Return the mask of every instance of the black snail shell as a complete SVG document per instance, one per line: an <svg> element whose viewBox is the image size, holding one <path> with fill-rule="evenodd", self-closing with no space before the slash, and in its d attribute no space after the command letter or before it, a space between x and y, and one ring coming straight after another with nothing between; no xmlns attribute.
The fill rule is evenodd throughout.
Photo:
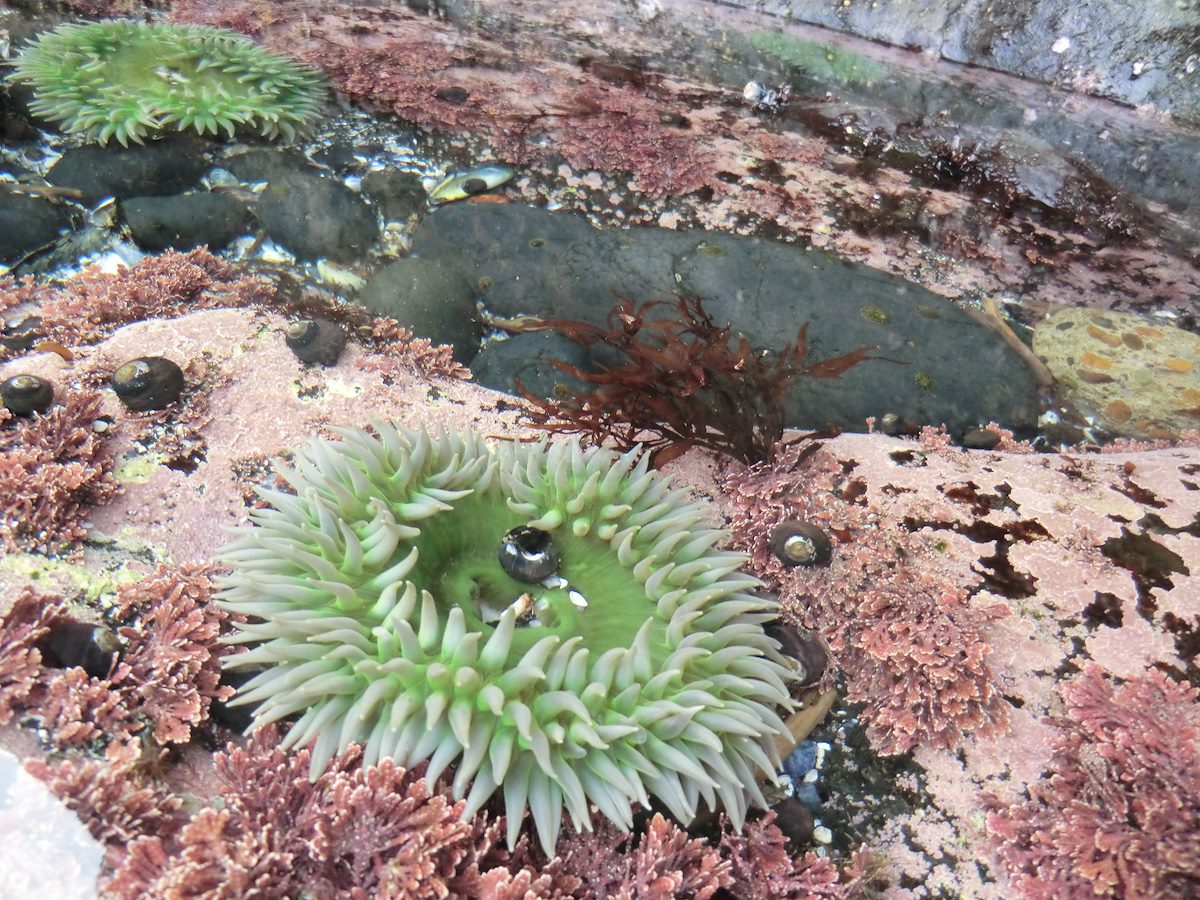
<svg viewBox="0 0 1200 900"><path fill-rule="evenodd" d="M764 624L764 631L780 644L779 652L785 657L793 662L793 667L796 671L799 687L808 687L817 683L828 665L828 654L818 638L806 630L779 619Z"/></svg>
<svg viewBox="0 0 1200 900"><path fill-rule="evenodd" d="M122 649L121 643L115 634L104 626L67 617L56 621L38 645L46 665L55 668L79 667L92 677L103 678L109 673L114 658Z"/></svg>
<svg viewBox="0 0 1200 900"><path fill-rule="evenodd" d="M559 553L549 532L526 526L519 526L506 533L498 550L498 560L505 572L515 579L527 583L540 583L557 572L559 564Z"/></svg>
<svg viewBox="0 0 1200 900"><path fill-rule="evenodd" d="M800 566L814 566L828 564L832 554L832 545L828 536L821 528L807 522L789 520L781 523L772 530L769 539L770 548L780 562L789 567Z"/></svg>
<svg viewBox="0 0 1200 900"><path fill-rule="evenodd" d="M982 427L973 427L965 431L961 440L961 445L967 449L973 449L992 450L1000 443L1001 437L998 433L990 429Z"/></svg>
<svg viewBox="0 0 1200 900"><path fill-rule="evenodd" d="M6 408L15 415L24 416L45 412L53 402L54 393L52 384L47 380L34 375L19 374L6 379L0 386L0 395Z"/></svg>
<svg viewBox="0 0 1200 900"><path fill-rule="evenodd" d="M136 358L124 364L114 372L111 381L112 389L130 411L144 411L161 409L178 400L184 384L183 372L178 365L166 358L154 356Z"/></svg>
<svg viewBox="0 0 1200 900"><path fill-rule="evenodd" d="M317 363L324 366L331 366L335 365L346 343L346 335L340 326L330 321L317 319L294 322L288 326L285 336L285 342L297 358L306 363Z"/></svg>

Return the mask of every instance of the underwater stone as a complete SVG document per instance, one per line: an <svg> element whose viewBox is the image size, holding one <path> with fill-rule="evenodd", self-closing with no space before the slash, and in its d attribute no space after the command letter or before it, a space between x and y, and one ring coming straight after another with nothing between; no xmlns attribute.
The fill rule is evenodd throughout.
<svg viewBox="0 0 1200 900"><path fill-rule="evenodd" d="M6 379L0 386L0 398L7 409L15 415L24 416L45 412L53 402L54 396L53 386L49 381L38 376L27 374L19 374Z"/></svg>
<svg viewBox="0 0 1200 900"><path fill-rule="evenodd" d="M818 788L815 782L801 782L796 785L795 789L794 798L804 804L814 815L820 813L822 808L823 802Z"/></svg>
<svg viewBox="0 0 1200 900"><path fill-rule="evenodd" d="M993 430L980 427L976 427L967 430L962 434L961 445L966 449L973 449L992 450L999 444L1001 437Z"/></svg>
<svg viewBox="0 0 1200 900"><path fill-rule="evenodd" d="M336 262L349 263L364 258L378 237L379 227L374 213L361 196L339 182L312 169L290 171L271 181L253 210L267 235L300 259L311 260L326 258Z"/></svg>
<svg viewBox="0 0 1200 900"><path fill-rule="evenodd" d="M1154 319L1131 313L1082 309L1060 309L1035 326L1032 346L1081 412L1095 416L1097 424L1116 435L1154 439L1177 437L1182 430L1200 428L1200 336Z"/></svg>
<svg viewBox="0 0 1200 900"><path fill-rule="evenodd" d="M52 204L41 198L2 193L0 197L0 263L12 263L52 243L59 234L60 230L70 225L70 216L64 208Z"/></svg>
<svg viewBox="0 0 1200 900"><path fill-rule="evenodd" d="M154 356L137 358L126 363L115 371L111 380L112 388L125 406L132 411L145 411L161 409L177 401L184 386L184 376L179 366L165 357Z"/></svg>
<svg viewBox="0 0 1200 900"><path fill-rule="evenodd" d="M717 324L732 323L753 345L780 352L806 320L812 359L829 358L864 345L878 346L872 357L835 378L795 378L783 400L786 426L864 430L866 418L892 412L913 424L945 424L952 432L989 420L1017 430L1036 424L1038 381L1026 362L996 334L954 304L919 285L817 249L734 235L694 234L654 228L595 228L582 217L512 204L447 204L425 217L413 234L413 253L475 285L485 276L490 286L480 297L489 312L502 318L523 315L586 321L601 326L619 298L665 298L681 292L696 295ZM865 305L880 309L889 321L884 325L865 320L858 310ZM923 391L912 379L917 370L928 374L934 387Z"/></svg>
<svg viewBox="0 0 1200 900"><path fill-rule="evenodd" d="M797 745L783 762L783 770L792 780L797 787L804 783L804 776L816 766L817 754L817 745L815 741L809 740L804 740Z"/></svg>
<svg viewBox="0 0 1200 900"><path fill-rule="evenodd" d="M72 188L84 192L83 202L94 205L107 197L121 199L146 196L167 196L177 194L195 186L210 165L204 158L205 142L197 137L186 135L174 135L147 144L125 148L117 146L100 147L96 146L68 147L47 173L46 180L55 186Z"/></svg>
<svg viewBox="0 0 1200 900"><path fill-rule="evenodd" d="M249 217L246 206L228 194L201 192L165 197L135 197L119 202L120 213L134 241L141 249L153 252L172 249L183 252L205 245L214 251L222 249L243 232Z"/></svg>
<svg viewBox="0 0 1200 900"><path fill-rule="evenodd" d="M391 263L380 269L354 297L354 301L378 314L393 318L417 335L438 344L451 344L454 348L454 358L465 365L476 356L483 335L471 282L466 281L452 266L447 266L440 260L409 257Z"/></svg>

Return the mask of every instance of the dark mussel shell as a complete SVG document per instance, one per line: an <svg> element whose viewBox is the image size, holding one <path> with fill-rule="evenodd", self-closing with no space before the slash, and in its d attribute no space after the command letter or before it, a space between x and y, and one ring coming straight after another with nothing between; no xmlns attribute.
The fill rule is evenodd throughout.
<svg viewBox="0 0 1200 900"><path fill-rule="evenodd" d="M297 321L289 325L285 334L285 342L297 358L306 363L315 363L325 366L334 366L346 344L346 334L339 325L330 321L318 319Z"/></svg>
<svg viewBox="0 0 1200 900"><path fill-rule="evenodd" d="M770 548L780 562L789 567L826 565L832 557L832 543L825 531L810 522L788 520L779 524L771 531L769 539Z"/></svg>
<svg viewBox="0 0 1200 900"><path fill-rule="evenodd" d="M162 409L178 400L184 385L184 376L180 366L165 357L152 356L136 358L124 364L114 372L111 381L112 389L130 411L144 411Z"/></svg>
<svg viewBox="0 0 1200 900"><path fill-rule="evenodd" d="M0 386L0 395L6 408L15 415L24 416L45 412L52 404L54 397L53 385L49 381L38 376L27 374L19 374L6 379Z"/></svg>
<svg viewBox="0 0 1200 900"><path fill-rule="evenodd" d="M527 526L519 526L506 533L498 550L498 560L504 571L516 580L528 583L540 583L557 572L559 564L559 554L552 537L548 532Z"/></svg>
<svg viewBox="0 0 1200 900"><path fill-rule="evenodd" d="M780 644L780 654L794 662L800 687L808 687L816 684L824 673L829 661L827 652L819 639L805 629L795 626L779 618L763 625L765 633Z"/></svg>

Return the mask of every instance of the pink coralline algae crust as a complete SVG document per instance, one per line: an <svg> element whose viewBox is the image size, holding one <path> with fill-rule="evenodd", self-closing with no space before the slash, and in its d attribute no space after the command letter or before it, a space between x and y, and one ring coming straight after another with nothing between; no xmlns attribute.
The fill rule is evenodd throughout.
<svg viewBox="0 0 1200 900"><path fill-rule="evenodd" d="M715 154L686 127L662 121L662 104L644 90L609 83L587 70L548 60L536 67L525 65L513 49L460 34L454 27L396 9L375 9L351 5L306 4L302 18L294 10L286 19L263 7L187 2L174 5L174 18L232 28L258 36L269 46L287 52L324 71L340 92L369 108L389 112L426 128L483 133L507 162L519 164L565 160L575 167L633 174L632 188L654 196L687 194L706 187L718 192L725 187L716 177Z"/></svg>
<svg viewBox="0 0 1200 900"><path fill-rule="evenodd" d="M214 799L183 798L144 781L124 768L95 764L30 762L28 768L48 783L106 847L109 871L103 891L115 898L206 897L422 898L631 900L710 899L720 890L737 900L799 899L844 900L859 896L869 868L869 858L859 852L843 876L832 862L809 853L796 860L785 849L785 839L768 814L738 835L727 831L717 844L693 837L657 813L635 839L604 823L593 832L565 832L554 860L542 859L523 837L511 854L503 845L503 818L459 821L463 803L426 784L422 767L406 772L389 760L363 768L357 747L344 752L315 782L308 779L308 750L288 754L278 749L276 730L268 727L243 748L231 745L214 759L220 794Z"/></svg>
<svg viewBox="0 0 1200 900"><path fill-rule="evenodd" d="M1052 720L1055 729L1049 775L1030 786L1028 799L1006 802L990 795L987 824L1018 892L1030 900L1068 900L1098 897L1145 898L1179 898L1200 896L1200 708L1197 689L1180 684L1153 670L1118 686L1097 666L1091 665L1060 689L1067 713Z"/></svg>
<svg viewBox="0 0 1200 900"><path fill-rule="evenodd" d="M194 728L206 721L212 700L229 698L233 690L220 684L218 635L228 614L211 603L210 567L190 565L176 570L162 569L118 590L112 612L122 646L116 661L105 675L90 675L77 665L58 669L47 664L42 648L54 629L72 617L65 599L24 589L0 620L0 725L10 722L19 712L36 717L48 743L59 749L106 746L108 759L126 764L157 753L156 748L190 741Z"/></svg>
<svg viewBox="0 0 1200 900"><path fill-rule="evenodd" d="M200 309L253 306L271 302L277 291L267 279L246 274L241 268L215 257L203 247L186 253L170 252L146 258L129 268L109 273L92 266L65 283L39 282L28 278L18 283L9 278L0 280L0 310L23 302L39 303L40 328L47 336L65 345L94 344L121 325L150 318L169 318Z"/></svg>
<svg viewBox="0 0 1200 900"><path fill-rule="evenodd" d="M169 320L202 310L270 308L284 314L326 317L353 329L379 354L378 367L435 377L466 378L467 370L452 360L453 348L433 345L387 317L375 317L359 305L331 303L314 294L291 299L274 278L252 273L243 266L220 259L203 247L185 253L168 251L111 272L92 266L65 282L0 277L0 314L24 304L37 305L40 333L69 348L97 344L123 325L150 320ZM13 353L0 347L0 360ZM92 381L105 380L91 372Z"/></svg>
<svg viewBox="0 0 1200 900"><path fill-rule="evenodd" d="M912 538L899 529L885 529L865 504L839 499L859 490L832 453L821 450L803 460L804 449L786 451L775 463L735 474L724 485L735 511L732 523L736 542L750 550L757 568L779 591L784 608L826 639L846 677L849 700L864 703L869 733L881 753L903 753L923 742L943 749L957 746L964 732L995 733L1007 725L1008 709L1000 697L988 665L983 626L1008 612L1001 604L973 605L967 602L967 584L914 569L904 563L914 551ZM845 546L828 568L786 568L769 552L767 536L774 526L787 519L803 519L820 525Z"/></svg>
<svg viewBox="0 0 1200 900"><path fill-rule="evenodd" d="M126 767L108 765L95 761L65 760L52 765L43 759L36 758L26 761L25 769L43 781L80 819L90 832L105 848L106 865L114 869L124 860L129 843L146 834L175 835L187 820L181 799L160 785L154 784Z"/></svg>
<svg viewBox="0 0 1200 900"><path fill-rule="evenodd" d="M980 897L1014 897L1015 889L1005 879L1010 856L996 855L980 811L985 793L1002 805L1022 802L1052 763L1064 708L1059 683L1064 671L1095 663L1107 678L1157 679L1156 669L1195 683L1200 611L1200 537L1194 532L1200 453L1192 443L1112 454L964 451L931 433L918 443L870 435L842 435L811 451L801 442L771 467L722 466L720 495L735 531L735 545L752 553L752 568L779 593L787 614L816 629L829 644L875 749L886 753L911 748L921 776L918 819L896 818L865 836L887 858L893 878L902 872L919 897L940 888ZM827 568L784 568L768 550L767 535L777 522L791 518L814 520L834 539L834 558ZM1111 549L1126 531L1173 553L1171 570L1146 573ZM1156 713L1139 725L1140 707L1127 705L1131 733L1157 735ZM1103 845L1104 865L1117 866L1121 847ZM1165 878L1171 863L1149 863ZM1174 709L1196 701L1178 696ZM1162 890L1142 896L1178 897Z"/></svg>
<svg viewBox="0 0 1200 900"><path fill-rule="evenodd" d="M441 366L443 348L429 348L427 342L390 343L395 334L403 334L386 321L378 326L380 350L359 345L357 332L335 368L305 367L284 344L285 320L277 315L240 309L213 309L169 320L159 319L128 324L79 358L70 372L64 372L61 360L49 353L20 360L21 368L60 382L69 375L85 379L116 362L152 352L165 354L185 367L204 364L205 378L189 385L179 406L163 415L130 414L107 392L102 410L115 422L110 451L124 464L116 471L123 490L118 500L89 512L93 536L112 538L129 528L175 563L208 561L227 540L219 526L243 521L254 484L269 481L271 468L282 453L337 425L366 425L377 416L435 429L441 426L476 427L494 435L515 430L516 413L491 418L474 411L497 404L493 394L460 380L457 367ZM19 363L0 366L0 377Z"/></svg>
<svg viewBox="0 0 1200 900"><path fill-rule="evenodd" d="M49 412L19 419L0 406L0 547L7 551L28 550L48 552L71 547L87 534L83 522L91 508L109 501L119 490L112 473L114 458L109 440L92 428L100 410L100 396L92 390L68 391Z"/></svg>

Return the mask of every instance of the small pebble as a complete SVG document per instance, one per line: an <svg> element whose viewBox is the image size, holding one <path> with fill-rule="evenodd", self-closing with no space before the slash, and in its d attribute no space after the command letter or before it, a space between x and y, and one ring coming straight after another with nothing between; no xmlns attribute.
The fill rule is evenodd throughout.
<svg viewBox="0 0 1200 900"><path fill-rule="evenodd" d="M832 832L827 826L818 826L813 829L813 839L821 844L830 844L832 841Z"/></svg>
<svg viewBox="0 0 1200 900"><path fill-rule="evenodd" d="M786 796L790 797L796 795L796 785L793 779L788 774L784 774L776 776L776 785Z"/></svg>
<svg viewBox="0 0 1200 900"><path fill-rule="evenodd" d="M783 763L783 770L794 782L798 783L802 781L806 773L815 767L817 752L816 741L806 740L799 743L786 758Z"/></svg>
<svg viewBox="0 0 1200 900"><path fill-rule="evenodd" d="M803 782L808 783L814 783L820 778L820 772L816 767L806 772L803 778Z"/></svg>
<svg viewBox="0 0 1200 900"><path fill-rule="evenodd" d="M802 783L796 787L794 796L815 814L821 811L822 804L822 800L817 787L815 783Z"/></svg>

